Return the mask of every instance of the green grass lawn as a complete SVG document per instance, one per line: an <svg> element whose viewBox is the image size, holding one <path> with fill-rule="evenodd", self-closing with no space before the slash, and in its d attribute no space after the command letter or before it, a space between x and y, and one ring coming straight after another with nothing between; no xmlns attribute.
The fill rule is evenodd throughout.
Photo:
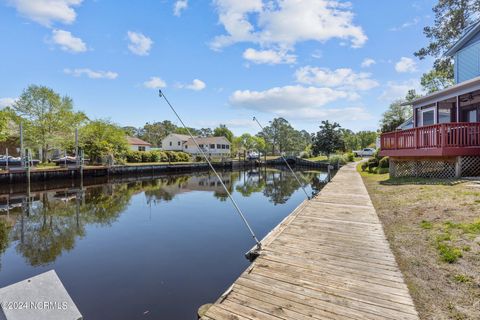
<svg viewBox="0 0 480 320"><path fill-rule="evenodd" d="M307 160L312 161L323 161L328 160L328 157L326 156L319 156L315 157L305 159Z"/></svg>
<svg viewBox="0 0 480 320"><path fill-rule="evenodd" d="M404 276L421 319L480 319L480 309L478 303L480 296L480 216L480 188L476 187L470 182L455 180L423 179L419 178L402 178L390 179L389 174L376 174L364 172L358 167L385 231L387 238L396 257L397 262Z"/></svg>
<svg viewBox="0 0 480 320"><path fill-rule="evenodd" d="M48 168L54 168L58 166L54 163L40 163L35 167L39 169Z"/></svg>

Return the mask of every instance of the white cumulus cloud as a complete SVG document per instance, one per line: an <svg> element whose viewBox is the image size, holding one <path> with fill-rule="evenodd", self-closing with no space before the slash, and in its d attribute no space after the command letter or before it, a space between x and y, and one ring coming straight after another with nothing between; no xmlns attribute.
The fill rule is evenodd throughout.
<svg viewBox="0 0 480 320"><path fill-rule="evenodd" d="M144 87L151 89L158 89L163 88L167 86L166 82L159 77L149 77L151 78L143 83Z"/></svg>
<svg viewBox="0 0 480 320"><path fill-rule="evenodd" d="M270 50L258 50L251 48L247 48L243 54L243 58L247 60L256 64L291 64L296 62L296 56L288 53L284 50L280 51Z"/></svg>
<svg viewBox="0 0 480 320"><path fill-rule="evenodd" d="M71 32L68 31L56 29L52 31L52 39L51 37L52 42L60 46L62 50L75 53L83 52L87 51L87 46L85 42L81 38L73 36Z"/></svg>
<svg viewBox="0 0 480 320"><path fill-rule="evenodd" d="M87 68L77 68L72 70L67 68L68 69L64 69L64 73L67 74L77 77L84 75L92 79L108 79L112 80L117 78L118 77L118 73L110 71L100 71L102 70L97 71Z"/></svg>
<svg viewBox="0 0 480 320"><path fill-rule="evenodd" d="M137 55L144 56L148 55L153 44L153 41L148 37L141 33L134 32L130 31L127 32L127 37L129 41L128 48L131 52Z"/></svg>
<svg viewBox="0 0 480 320"><path fill-rule="evenodd" d="M367 68L377 63L376 62L374 59L370 58L367 58L362 61L361 66L363 68Z"/></svg>
<svg viewBox="0 0 480 320"><path fill-rule="evenodd" d="M385 101L389 101L389 102L393 101L397 99L402 99L405 97L409 90L414 89L418 93L422 92L422 88L418 79L410 79L406 81L395 82L397 81L391 81L387 82L384 90L378 99Z"/></svg>
<svg viewBox="0 0 480 320"><path fill-rule="evenodd" d="M10 106L16 102L16 98L6 97L4 98L0 98L0 108L4 108Z"/></svg>
<svg viewBox="0 0 480 320"><path fill-rule="evenodd" d="M297 86L291 86L277 87L262 91L238 90L233 93L229 100L232 105L238 107L264 113L272 113L276 116L281 116L290 119L296 119L317 121L320 119L327 119L336 121L345 120L351 121L360 120L368 120L373 117L362 107L340 107L338 108L326 107L327 104L337 101L345 100L350 102L359 98L355 93L327 88Z"/></svg>
<svg viewBox="0 0 480 320"><path fill-rule="evenodd" d="M312 40L322 42L335 38L350 42L352 47L362 47L368 38L362 28L353 22L354 15L350 3L331 0L274 0L270 1L254 0L237 1L233 0L215 0L214 4L217 10L220 24L225 28L226 34L215 37L210 45L214 49L219 49L238 42L251 42L267 46L277 47L292 50L296 43Z"/></svg>
<svg viewBox="0 0 480 320"><path fill-rule="evenodd" d="M8 1L21 15L49 28L54 22L60 22L66 24L70 24L74 22L76 18L76 13L74 9L75 6L79 6L83 0L10 0Z"/></svg>
<svg viewBox="0 0 480 320"><path fill-rule="evenodd" d="M359 97L354 93L329 88L307 87L298 85L293 86L275 87L264 91L238 90L234 92L230 98L231 104L239 107L266 112L274 112L278 114L282 114L288 111L294 111L301 108L318 108L336 100L343 99L355 100Z"/></svg>
<svg viewBox="0 0 480 320"><path fill-rule="evenodd" d="M412 73L418 70L417 69L416 63L413 59L406 57L401 57L401 58L395 65L395 70L400 73Z"/></svg>
<svg viewBox="0 0 480 320"><path fill-rule="evenodd" d="M326 68L321 68L309 66L305 66L296 70L295 75L297 82L310 85L330 87L333 88L340 88L346 90L369 90L380 85L377 81L371 78L371 74L363 72L355 73L352 69L346 68L341 68L333 70Z"/></svg>
<svg viewBox="0 0 480 320"><path fill-rule="evenodd" d="M186 10L188 7L188 0L177 0L174 4L174 15L176 16L180 16L183 10Z"/></svg>
<svg viewBox="0 0 480 320"><path fill-rule="evenodd" d="M194 79L191 84L179 84L178 87L180 88L184 88L196 91L200 91L206 88L206 83L203 81L198 79Z"/></svg>

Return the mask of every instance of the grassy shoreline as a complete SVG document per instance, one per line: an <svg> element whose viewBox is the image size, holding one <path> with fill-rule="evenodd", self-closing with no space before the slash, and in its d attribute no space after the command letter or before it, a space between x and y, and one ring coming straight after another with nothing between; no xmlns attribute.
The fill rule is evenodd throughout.
<svg viewBox="0 0 480 320"><path fill-rule="evenodd" d="M359 170L376 209L400 268L404 276L421 319L480 319L480 189L471 182L448 181L421 179L389 179L388 174L372 174Z"/></svg>

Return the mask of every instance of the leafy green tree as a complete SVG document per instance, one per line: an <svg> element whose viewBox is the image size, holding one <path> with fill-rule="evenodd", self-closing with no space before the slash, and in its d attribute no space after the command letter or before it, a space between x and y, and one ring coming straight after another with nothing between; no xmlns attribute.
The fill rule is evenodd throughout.
<svg viewBox="0 0 480 320"><path fill-rule="evenodd" d="M412 116L412 107L409 105L402 105L404 102L404 100L398 100L391 103L387 111L383 113L382 118L380 122L380 129L382 133L388 132L395 131L397 127L403 123Z"/></svg>
<svg viewBox="0 0 480 320"><path fill-rule="evenodd" d="M331 123L327 120L321 122L320 129L316 134L313 140L312 150L315 156L320 154L324 154L328 156L338 150L342 149L344 147L343 134L342 136L341 126L335 122Z"/></svg>
<svg viewBox="0 0 480 320"><path fill-rule="evenodd" d="M84 149L86 154L92 161L97 163L102 161L102 159L109 155L113 155L117 159L122 158L128 149L128 146L125 133L123 129L117 125L107 120L95 120L80 128L80 146Z"/></svg>
<svg viewBox="0 0 480 320"><path fill-rule="evenodd" d="M287 137L287 141L286 145L289 149L286 151L290 151L296 154L297 154L305 150L307 146L311 143L311 135L307 132L304 130L300 131L296 130L292 127L289 131L289 136Z"/></svg>
<svg viewBox="0 0 480 320"><path fill-rule="evenodd" d="M252 145L253 149L255 149L259 151L264 152L266 151L266 143L264 139L264 138L256 136L252 136Z"/></svg>
<svg viewBox="0 0 480 320"><path fill-rule="evenodd" d="M8 137L8 123L10 118L9 117L7 111L3 110L0 110L0 141L5 141Z"/></svg>
<svg viewBox="0 0 480 320"><path fill-rule="evenodd" d="M344 143L345 151L349 151L361 149L365 148L375 143L377 137L377 133L373 131L360 131L356 133L348 129L341 129Z"/></svg>
<svg viewBox="0 0 480 320"><path fill-rule="evenodd" d="M55 148L59 148L67 144L67 140L73 139L75 128L87 120L86 114L79 112L73 112L73 100L67 96L61 97L51 89L44 86L31 85L23 92L18 100L13 104L12 108L17 116L17 121L22 121L25 129L25 138L27 145L33 148L40 147L42 151L42 162L48 160L48 152Z"/></svg>
<svg viewBox="0 0 480 320"><path fill-rule="evenodd" d="M200 136L203 137L208 137L213 136L213 132L211 128L201 128L200 131L201 132Z"/></svg>
<svg viewBox="0 0 480 320"><path fill-rule="evenodd" d="M418 58L423 59L429 56L435 58L433 71L424 74L421 81L426 91L431 92L441 89L453 83L454 73L453 74L452 59L444 57L444 54L460 37L465 28L478 20L478 14L480 11L480 0L439 0L437 4L433 7L435 17L433 26L428 26L424 28L424 33L429 40L429 44L414 53Z"/></svg>
<svg viewBox="0 0 480 320"><path fill-rule="evenodd" d="M299 131L302 141L302 145L305 145L304 150L307 145L310 145L312 142L312 135L308 132L305 130L303 130Z"/></svg>
<svg viewBox="0 0 480 320"><path fill-rule="evenodd" d="M188 130L183 127L177 127L174 131L174 133L188 135ZM199 130L198 129L189 127L188 129L192 135L197 136L201 136L202 132Z"/></svg>
<svg viewBox="0 0 480 320"><path fill-rule="evenodd" d="M372 131L360 131L355 135L358 137L359 147L362 149L367 147L371 145L376 143L376 140L378 135L376 132Z"/></svg>
<svg viewBox="0 0 480 320"><path fill-rule="evenodd" d="M215 128L213 132L213 136L219 137L222 136L226 137L228 141L232 142L234 137L233 132L226 127L226 125L222 124L220 124L219 127Z"/></svg>
<svg viewBox="0 0 480 320"><path fill-rule="evenodd" d="M418 98L419 98L422 96L418 94L415 89L411 89L410 91L409 89L405 97L404 101L408 103L411 103Z"/></svg>
<svg viewBox="0 0 480 320"><path fill-rule="evenodd" d="M272 154L287 152L298 152L303 151L310 141L310 135L305 131L298 131L293 128L288 121L283 118L275 118L260 132L256 135L265 139L268 149L270 149Z"/></svg>
<svg viewBox="0 0 480 320"><path fill-rule="evenodd" d="M450 65L448 70L437 69L433 69L422 76L421 80L421 84L424 90L428 92L428 93L432 93L446 88L454 84L453 69L453 65Z"/></svg>
<svg viewBox="0 0 480 320"><path fill-rule="evenodd" d="M264 151L266 147L266 145L265 140L261 137L253 136L248 133L245 133L240 136L235 138L234 139L234 143L236 148L238 149L249 150L253 150Z"/></svg>
<svg viewBox="0 0 480 320"><path fill-rule="evenodd" d="M138 137L150 143L154 146L161 146L162 140L169 134L175 132L179 128L169 120L165 120L161 122L146 123L143 128L140 129L138 133Z"/></svg>
<svg viewBox="0 0 480 320"><path fill-rule="evenodd" d="M126 135L133 137L138 137L139 135L139 129L135 127L131 126L125 126L121 129L123 129Z"/></svg>
<svg viewBox="0 0 480 320"><path fill-rule="evenodd" d="M345 150L356 150L360 148L360 145L359 140L357 136L352 130L348 129L341 129L344 143L344 146Z"/></svg>
<svg viewBox="0 0 480 320"><path fill-rule="evenodd" d="M420 97L414 89L408 91L404 99L399 99L391 103L387 111L383 113L382 118L380 121L380 129L381 133L394 131L400 125L410 118L413 114L412 106L407 104L411 103L416 99Z"/></svg>

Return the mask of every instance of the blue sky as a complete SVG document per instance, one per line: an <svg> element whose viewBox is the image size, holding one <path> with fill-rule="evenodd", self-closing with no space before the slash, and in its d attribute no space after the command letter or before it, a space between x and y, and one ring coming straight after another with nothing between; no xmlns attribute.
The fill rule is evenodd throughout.
<svg viewBox="0 0 480 320"><path fill-rule="evenodd" d="M306 0L196 0L169 1L165 0L126 1L101 0L0 0L0 75L0 107L12 102L30 84L42 84L73 98L76 109L84 111L90 118L107 118L121 125L141 126L146 122L169 120L176 122L172 113L155 92L161 87L188 125L196 127L214 127L223 122L237 134L258 131L251 119L255 116L265 123L275 117L283 116L297 128L315 132L321 120L331 120L353 130L376 129L380 115L392 100L404 96L408 88L418 88L420 75L431 68L432 60L418 61L412 53L427 43L422 31L424 26L431 25L433 0L393 1L363 0L354 1Z"/></svg>

